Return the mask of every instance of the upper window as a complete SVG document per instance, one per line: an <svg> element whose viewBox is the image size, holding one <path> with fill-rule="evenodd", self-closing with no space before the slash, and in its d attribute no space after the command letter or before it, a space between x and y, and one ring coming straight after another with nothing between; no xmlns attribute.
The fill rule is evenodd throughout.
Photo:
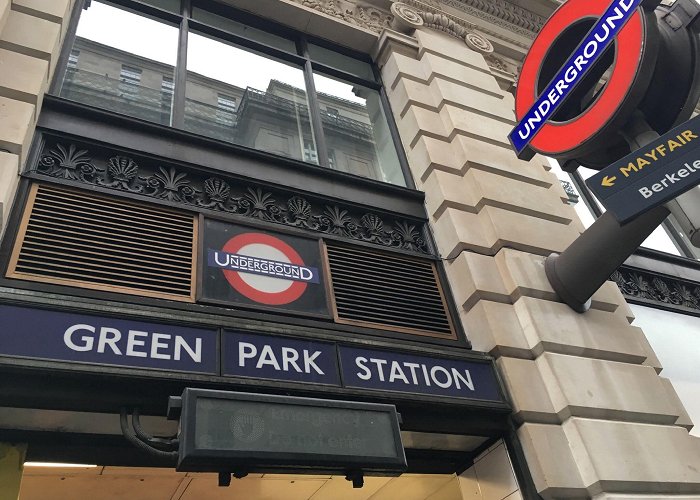
<svg viewBox="0 0 700 500"><path fill-rule="evenodd" d="M76 49L72 49L69 55L67 66L70 69L75 69L77 68L80 51Z"/></svg>
<svg viewBox="0 0 700 500"><path fill-rule="evenodd" d="M186 23L178 23L174 0L168 0L166 9L160 3L123 0L117 6L94 0L81 17L60 92L62 97L246 147L402 186L406 185L395 142L384 107L385 103L372 65L362 59L335 52L279 27L250 26L239 12L207 0L191 0L191 16ZM130 26L130 37L123 36L123 26ZM77 68L77 54L82 63ZM157 10L143 4L156 5Z"/></svg>

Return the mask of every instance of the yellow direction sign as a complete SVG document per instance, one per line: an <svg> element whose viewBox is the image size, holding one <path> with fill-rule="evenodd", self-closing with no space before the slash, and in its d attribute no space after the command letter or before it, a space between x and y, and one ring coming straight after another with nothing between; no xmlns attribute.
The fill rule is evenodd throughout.
<svg viewBox="0 0 700 500"><path fill-rule="evenodd" d="M652 142L611 165L586 181L587 185L605 207L613 213L619 222L624 223L652 208L680 195L700 183L700 115L675 128Z"/></svg>

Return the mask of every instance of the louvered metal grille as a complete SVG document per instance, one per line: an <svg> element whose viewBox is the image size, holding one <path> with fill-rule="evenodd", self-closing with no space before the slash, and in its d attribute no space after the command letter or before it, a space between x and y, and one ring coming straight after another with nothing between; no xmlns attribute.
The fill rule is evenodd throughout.
<svg viewBox="0 0 700 500"><path fill-rule="evenodd" d="M29 200L8 272L8 277L149 296L191 301L193 297L193 255L195 255L196 221L194 216L149 205L136 203L92 193L77 191L56 186L33 185Z"/></svg>
<svg viewBox="0 0 700 500"><path fill-rule="evenodd" d="M335 305L336 321L343 323L364 324L371 327L425 335L455 338L454 330L446 306L443 293L438 282L433 261L369 250L361 247L349 247L327 242L326 246L328 255Z"/></svg>

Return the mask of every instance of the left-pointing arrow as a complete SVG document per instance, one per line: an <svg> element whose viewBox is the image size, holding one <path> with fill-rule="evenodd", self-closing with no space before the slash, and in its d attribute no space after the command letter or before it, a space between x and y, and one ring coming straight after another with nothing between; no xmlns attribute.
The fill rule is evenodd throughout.
<svg viewBox="0 0 700 500"><path fill-rule="evenodd" d="M607 187L612 187L617 179L616 176L608 177L610 176L605 176L601 182L602 186Z"/></svg>

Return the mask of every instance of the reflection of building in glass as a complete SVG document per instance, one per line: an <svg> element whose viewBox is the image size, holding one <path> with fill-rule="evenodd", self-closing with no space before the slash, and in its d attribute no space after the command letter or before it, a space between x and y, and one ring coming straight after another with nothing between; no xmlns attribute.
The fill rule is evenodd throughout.
<svg viewBox="0 0 700 500"><path fill-rule="evenodd" d="M318 164L318 156L309 120L305 91L272 78L266 89L242 88L189 71L187 75L187 95L185 105L185 128L191 132L244 146ZM170 123L174 87L173 66L148 59L82 38L77 38L62 90L62 95L67 98L166 125ZM319 92L318 97L331 168L381 180L374 144L373 129L366 105Z"/></svg>

